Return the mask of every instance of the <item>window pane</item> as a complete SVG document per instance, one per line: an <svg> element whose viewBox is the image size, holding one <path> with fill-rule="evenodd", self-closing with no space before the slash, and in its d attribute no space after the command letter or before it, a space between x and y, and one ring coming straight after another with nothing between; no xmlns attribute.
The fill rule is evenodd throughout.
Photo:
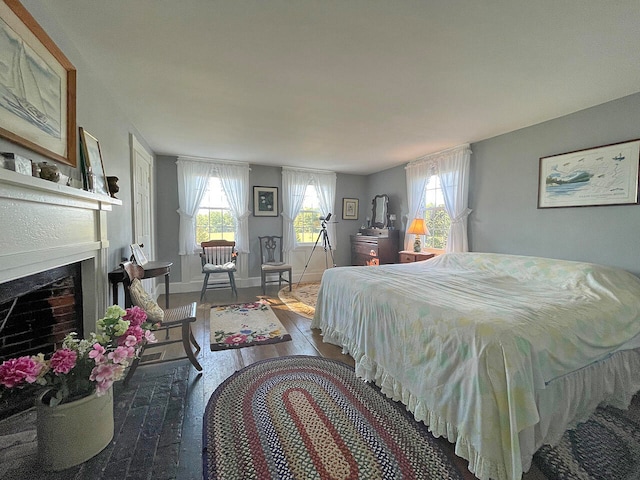
<svg viewBox="0 0 640 480"><path fill-rule="evenodd" d="M312 185L308 185L305 192L305 197L300 211L294 221L294 230L296 234L296 239L298 243L313 243L317 240L321 227L321 223L319 219L321 217L321 213L315 187Z"/></svg>
<svg viewBox="0 0 640 480"><path fill-rule="evenodd" d="M445 249L450 227L450 219L444 207L444 199L441 188L439 177L433 174L430 178L426 188L425 201L425 218L429 232L429 236L426 236L425 247L437 249Z"/></svg>
<svg viewBox="0 0 640 480"><path fill-rule="evenodd" d="M204 241L215 239L221 239L235 241L236 220L230 211L228 202L218 177L210 177L206 191L196 218L196 243L199 244Z"/></svg>

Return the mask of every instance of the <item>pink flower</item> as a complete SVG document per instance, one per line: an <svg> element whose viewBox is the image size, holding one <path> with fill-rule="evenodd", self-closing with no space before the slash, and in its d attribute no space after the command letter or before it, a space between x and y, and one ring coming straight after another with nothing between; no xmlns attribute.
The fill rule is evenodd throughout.
<svg viewBox="0 0 640 480"><path fill-rule="evenodd" d="M121 365L117 364L104 363L104 364L97 365L93 369L90 375L90 380L98 382L110 381L112 382L119 378L125 367Z"/></svg>
<svg viewBox="0 0 640 480"><path fill-rule="evenodd" d="M68 349L65 348L55 351L50 360L50 365L55 374L67 374L75 366L77 357L77 353L75 351Z"/></svg>
<svg viewBox="0 0 640 480"><path fill-rule="evenodd" d="M92 346L92 350L88 353L89 358L90 358L94 359L96 364L101 363L103 363L105 359L104 355L106 351L104 347L100 344L96 343Z"/></svg>
<svg viewBox="0 0 640 480"><path fill-rule="evenodd" d="M129 359L134 357L135 353L135 349L131 346L119 346L112 352L108 354L108 358L116 364L120 364L125 362Z"/></svg>
<svg viewBox="0 0 640 480"><path fill-rule="evenodd" d="M145 311L141 308L137 306L133 306L125 311L127 312L122 319L130 321L130 326L134 327L139 326L146 321L147 315Z"/></svg>
<svg viewBox="0 0 640 480"><path fill-rule="evenodd" d="M137 344L141 342L144 337L144 333L143 329L139 326L130 326L122 336L118 338L118 344L123 345L128 344L126 345L132 346ZM135 340L135 343L131 344L132 340L129 337L133 336Z"/></svg>
<svg viewBox="0 0 640 480"><path fill-rule="evenodd" d="M237 344L242 343L246 341L247 335L237 334L227 337L224 341L224 343L231 344Z"/></svg>
<svg viewBox="0 0 640 480"><path fill-rule="evenodd" d="M34 383L43 367L42 364L36 361L32 357L26 356L25 356L5 361L0 367L0 384L1 384L8 388L12 388L24 382L29 383Z"/></svg>
<svg viewBox="0 0 640 480"><path fill-rule="evenodd" d="M149 343L156 343L157 341L157 340L153 332L149 330L145 330L145 340Z"/></svg>

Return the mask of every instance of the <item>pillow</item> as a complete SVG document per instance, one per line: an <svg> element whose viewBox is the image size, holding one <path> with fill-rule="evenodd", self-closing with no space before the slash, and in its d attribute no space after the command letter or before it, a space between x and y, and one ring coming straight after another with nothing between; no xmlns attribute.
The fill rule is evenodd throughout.
<svg viewBox="0 0 640 480"><path fill-rule="evenodd" d="M144 289L140 280L136 278L131 283L129 290L133 304L143 309L147 314L148 320L151 322L162 322L164 318L164 312L161 308Z"/></svg>

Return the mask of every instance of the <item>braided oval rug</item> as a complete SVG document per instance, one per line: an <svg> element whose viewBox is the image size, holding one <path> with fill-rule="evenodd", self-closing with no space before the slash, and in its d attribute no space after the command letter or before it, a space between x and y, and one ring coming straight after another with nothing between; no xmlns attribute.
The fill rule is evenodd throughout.
<svg viewBox="0 0 640 480"><path fill-rule="evenodd" d="M352 368L340 362L319 357L291 356L257 362L233 374L214 392L206 408L203 429L203 445L204 479L244 480L249 479L405 479L460 480L464 478L449 455L428 432L424 425L415 421L404 408L386 398L374 387L357 378Z"/></svg>

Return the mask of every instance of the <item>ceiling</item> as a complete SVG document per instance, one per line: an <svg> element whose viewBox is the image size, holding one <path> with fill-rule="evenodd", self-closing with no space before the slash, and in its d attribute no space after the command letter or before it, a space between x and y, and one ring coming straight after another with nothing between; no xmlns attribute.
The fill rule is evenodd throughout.
<svg viewBox="0 0 640 480"><path fill-rule="evenodd" d="M640 2L636 0L465 0L65 0L44 3L93 72L102 82L156 154L183 155L244 161L266 165L310 167L365 175L399 165L419 157L464 143L479 141L640 91Z"/></svg>

